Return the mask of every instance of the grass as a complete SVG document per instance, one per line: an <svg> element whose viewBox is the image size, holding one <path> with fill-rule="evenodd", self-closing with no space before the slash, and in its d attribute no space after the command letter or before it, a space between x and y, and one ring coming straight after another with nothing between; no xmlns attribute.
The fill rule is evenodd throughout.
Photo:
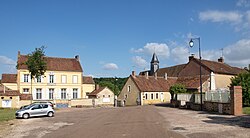
<svg viewBox="0 0 250 138"><path fill-rule="evenodd" d="M15 118L15 113L17 109L9 108L0 108L0 123L4 121L6 121L11 120Z"/></svg>
<svg viewBox="0 0 250 138"><path fill-rule="evenodd" d="M250 115L250 107L243 107L243 113L246 114Z"/></svg>

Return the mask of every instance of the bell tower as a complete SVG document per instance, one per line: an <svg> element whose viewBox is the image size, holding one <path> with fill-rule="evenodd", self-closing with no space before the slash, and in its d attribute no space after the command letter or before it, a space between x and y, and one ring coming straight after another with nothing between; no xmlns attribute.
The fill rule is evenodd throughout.
<svg viewBox="0 0 250 138"><path fill-rule="evenodd" d="M153 52L153 57L152 57L150 71L150 75L153 75L159 68L159 61L156 54L154 53Z"/></svg>

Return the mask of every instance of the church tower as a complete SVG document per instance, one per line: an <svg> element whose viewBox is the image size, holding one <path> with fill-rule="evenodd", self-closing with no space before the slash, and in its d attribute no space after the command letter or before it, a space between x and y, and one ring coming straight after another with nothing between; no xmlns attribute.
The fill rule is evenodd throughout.
<svg viewBox="0 0 250 138"><path fill-rule="evenodd" d="M151 75L153 75L159 68L159 61L156 54L154 53L151 61L150 74Z"/></svg>

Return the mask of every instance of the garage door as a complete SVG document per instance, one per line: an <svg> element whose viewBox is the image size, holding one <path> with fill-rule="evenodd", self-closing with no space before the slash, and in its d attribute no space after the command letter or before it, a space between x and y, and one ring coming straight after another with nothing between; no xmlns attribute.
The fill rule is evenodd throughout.
<svg viewBox="0 0 250 138"><path fill-rule="evenodd" d="M2 107L5 108L11 108L11 100L3 100L2 103Z"/></svg>

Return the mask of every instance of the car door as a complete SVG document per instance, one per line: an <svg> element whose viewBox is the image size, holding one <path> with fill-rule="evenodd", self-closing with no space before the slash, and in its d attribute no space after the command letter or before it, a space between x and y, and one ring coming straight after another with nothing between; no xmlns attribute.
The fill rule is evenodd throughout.
<svg viewBox="0 0 250 138"><path fill-rule="evenodd" d="M30 112L30 116L37 116L41 115L42 109L43 109L41 105L40 104L36 104L31 108Z"/></svg>
<svg viewBox="0 0 250 138"><path fill-rule="evenodd" d="M50 105L46 104L43 104L42 106L43 108L41 114L43 115L47 115L48 109L49 109L48 106Z"/></svg>

